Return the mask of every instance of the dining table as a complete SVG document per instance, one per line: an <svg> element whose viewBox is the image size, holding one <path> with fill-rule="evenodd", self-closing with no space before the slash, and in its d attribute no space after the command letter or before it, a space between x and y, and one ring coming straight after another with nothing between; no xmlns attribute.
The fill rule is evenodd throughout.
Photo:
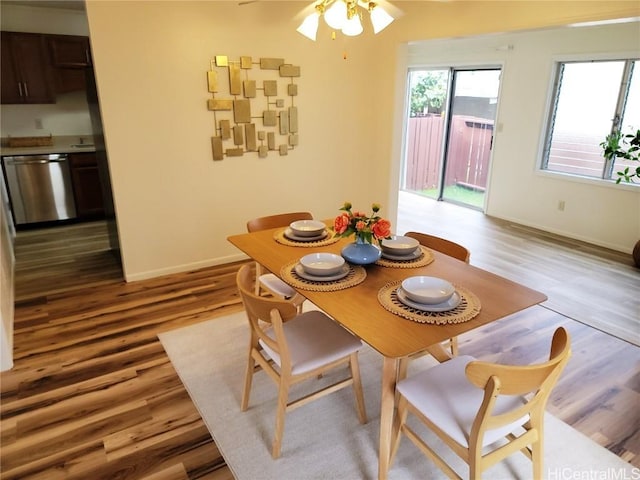
<svg viewBox="0 0 640 480"><path fill-rule="evenodd" d="M296 276L295 266L301 257L310 253L327 252L340 255L342 248L353 242L352 238L335 237L329 228L325 238L318 241L293 241L285 235L286 229L277 228L250 233L245 233L229 236L228 241L251 258L282 279L337 322L380 354L383 358L379 442L378 479L385 479L389 466L395 407L395 388L400 360L422 352L427 352L440 362L449 360L450 356L441 343L446 340L478 328L545 301L546 295L531 288L431 249L421 246L423 254L417 262L397 262L380 260L374 264L349 266L352 272L344 282L307 282ZM455 309L460 315L447 316L447 312L435 314L406 309L396 296L396 287L405 279L414 276L429 276L444 279L453 284L464 299L463 306ZM333 225L328 219L326 225Z"/></svg>

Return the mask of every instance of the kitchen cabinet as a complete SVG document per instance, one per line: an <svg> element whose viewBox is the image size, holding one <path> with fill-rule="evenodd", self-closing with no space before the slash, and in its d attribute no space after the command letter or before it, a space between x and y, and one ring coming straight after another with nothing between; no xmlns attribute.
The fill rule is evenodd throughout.
<svg viewBox="0 0 640 480"><path fill-rule="evenodd" d="M84 68L91 65L90 49L89 44L89 38L81 36L61 35L46 35L50 49L51 62L54 67L75 68Z"/></svg>
<svg viewBox="0 0 640 480"><path fill-rule="evenodd" d="M11 32L2 31L0 40L1 48L1 63L0 67L1 83L0 101L4 104L36 104L55 103L55 98L50 64L43 35L39 34Z"/></svg>
<svg viewBox="0 0 640 480"><path fill-rule="evenodd" d="M93 152L89 153L70 153L68 156L70 164L72 182L78 218L101 217L105 214L101 185L96 154Z"/></svg>
<svg viewBox="0 0 640 480"><path fill-rule="evenodd" d="M53 72L56 93L65 93L82 90L86 90L86 69L91 67L91 62L89 38L81 36L59 35L46 35Z"/></svg>

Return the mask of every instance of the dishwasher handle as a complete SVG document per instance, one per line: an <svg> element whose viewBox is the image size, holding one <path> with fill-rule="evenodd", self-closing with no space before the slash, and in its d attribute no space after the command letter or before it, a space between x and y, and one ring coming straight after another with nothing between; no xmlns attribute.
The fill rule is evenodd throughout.
<svg viewBox="0 0 640 480"><path fill-rule="evenodd" d="M5 164L10 165L22 165L39 164L56 163L67 162L67 155L50 155L45 157L41 156L32 158L24 157L5 157Z"/></svg>

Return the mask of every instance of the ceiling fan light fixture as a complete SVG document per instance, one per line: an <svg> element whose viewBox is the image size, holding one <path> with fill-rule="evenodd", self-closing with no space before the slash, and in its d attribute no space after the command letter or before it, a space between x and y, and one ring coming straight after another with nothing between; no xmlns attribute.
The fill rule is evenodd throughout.
<svg viewBox="0 0 640 480"><path fill-rule="evenodd" d="M320 13L316 11L311 14L304 19L302 23L297 29L297 31L306 37L313 41L316 41L317 32L319 25L319 21Z"/></svg>
<svg viewBox="0 0 640 480"><path fill-rule="evenodd" d="M312 13L308 14L296 31L315 42L319 25L319 18L323 17L328 26L334 30L333 34L335 38L335 31L340 30L345 36L356 36L361 34L364 30L362 23L362 16L364 11L368 12L374 33L377 34L393 22L396 17L402 13L388 2L385 9L378 3L384 0L373 1L363 0L315 0L317 1L304 9L308 12L313 9Z"/></svg>
<svg viewBox="0 0 640 480"><path fill-rule="evenodd" d="M370 2L369 6L370 18L373 28L375 34L377 34L393 22L394 18L380 6L375 4L374 2Z"/></svg>
<svg viewBox="0 0 640 480"><path fill-rule="evenodd" d="M342 28L342 34L349 36L357 36L363 32L363 27L361 23L359 15L354 15L345 22Z"/></svg>
<svg viewBox="0 0 640 480"><path fill-rule="evenodd" d="M342 0L337 0L328 8L327 8L324 14L324 19L327 24L332 28L337 30L341 30L347 21L347 7L346 3Z"/></svg>

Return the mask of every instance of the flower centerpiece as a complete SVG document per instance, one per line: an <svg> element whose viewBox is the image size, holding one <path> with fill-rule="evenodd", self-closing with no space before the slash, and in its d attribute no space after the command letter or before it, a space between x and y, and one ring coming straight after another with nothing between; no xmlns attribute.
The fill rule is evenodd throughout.
<svg viewBox="0 0 640 480"><path fill-rule="evenodd" d="M361 211L353 211L351 202L345 202L340 209L342 213L335 218L333 228L334 236L345 237L355 236L355 242L343 248L342 255L348 262L358 264L366 264L373 263L381 257L381 251L375 243L379 245L382 240L391 237L391 223L377 214L381 207L376 203L372 203L372 212L369 216Z"/></svg>

